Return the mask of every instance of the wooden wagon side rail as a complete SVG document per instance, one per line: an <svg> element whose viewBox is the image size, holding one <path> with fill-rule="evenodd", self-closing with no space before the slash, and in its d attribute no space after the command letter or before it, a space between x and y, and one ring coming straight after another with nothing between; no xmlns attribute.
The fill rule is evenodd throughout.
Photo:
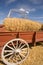
<svg viewBox="0 0 43 65"><path fill-rule="evenodd" d="M5 42L7 42L12 39L17 38L21 38L28 42L29 43L33 43L41 41L43 41L43 31L39 31L41 32L0 32L0 46L3 46ZM1 45L1 43L2 43L2 44Z"/></svg>
<svg viewBox="0 0 43 65"><path fill-rule="evenodd" d="M39 41L43 41L43 32L36 32L36 42Z"/></svg>
<svg viewBox="0 0 43 65"><path fill-rule="evenodd" d="M43 41L43 31L39 31L41 32L34 32L32 40L32 42L34 45L35 47L36 43L36 42L40 42Z"/></svg>
<svg viewBox="0 0 43 65"><path fill-rule="evenodd" d="M10 40L17 38L21 38L28 42L29 43L33 43L35 47L37 41L38 42L43 41L43 31L39 31L41 32L17 32L19 33L15 32L0 32L0 52L1 52L3 47L6 43L7 42Z"/></svg>

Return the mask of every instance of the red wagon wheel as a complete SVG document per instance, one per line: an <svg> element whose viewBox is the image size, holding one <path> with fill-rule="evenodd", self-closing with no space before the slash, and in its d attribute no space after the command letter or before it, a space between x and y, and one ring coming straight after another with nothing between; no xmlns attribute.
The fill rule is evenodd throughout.
<svg viewBox="0 0 43 65"><path fill-rule="evenodd" d="M5 64L10 65L18 64L24 60L24 58L25 60L28 55L29 51L29 46L25 40L21 39L14 39L12 40L11 40L5 44L2 50L2 54L0 55L2 55L2 59Z"/></svg>

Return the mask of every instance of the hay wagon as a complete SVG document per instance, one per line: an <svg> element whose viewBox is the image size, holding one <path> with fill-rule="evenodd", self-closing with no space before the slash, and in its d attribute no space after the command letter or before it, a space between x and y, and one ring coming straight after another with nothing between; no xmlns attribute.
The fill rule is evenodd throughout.
<svg viewBox="0 0 43 65"><path fill-rule="evenodd" d="M35 47L36 43L36 42L43 41L43 31L37 32L10 32L5 29L4 25L0 25L0 52L3 62L8 65L15 65L20 63L24 61L28 55L29 53L29 45L27 44L34 44Z"/></svg>

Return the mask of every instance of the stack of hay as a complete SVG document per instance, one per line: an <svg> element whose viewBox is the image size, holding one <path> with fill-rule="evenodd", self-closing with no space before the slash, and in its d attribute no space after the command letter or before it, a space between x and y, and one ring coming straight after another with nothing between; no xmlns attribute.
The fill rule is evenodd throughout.
<svg viewBox="0 0 43 65"><path fill-rule="evenodd" d="M4 23L6 29L10 31L12 31L19 32L17 31L21 32L32 31L39 31L41 28L41 24L37 22L33 22L32 20L23 19L19 18L5 18Z"/></svg>

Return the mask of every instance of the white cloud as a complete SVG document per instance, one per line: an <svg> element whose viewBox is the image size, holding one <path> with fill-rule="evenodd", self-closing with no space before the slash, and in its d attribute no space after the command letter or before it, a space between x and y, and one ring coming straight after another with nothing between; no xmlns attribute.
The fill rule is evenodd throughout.
<svg viewBox="0 0 43 65"><path fill-rule="evenodd" d="M28 14L30 12L24 9L24 8L20 8L19 10Z"/></svg>
<svg viewBox="0 0 43 65"><path fill-rule="evenodd" d="M25 9L23 8L18 9L21 11L25 11Z"/></svg>
<svg viewBox="0 0 43 65"><path fill-rule="evenodd" d="M29 12L30 11L26 11L27 15Z"/></svg>
<svg viewBox="0 0 43 65"><path fill-rule="evenodd" d="M10 4L16 1L17 0L6 0L6 4Z"/></svg>
<svg viewBox="0 0 43 65"><path fill-rule="evenodd" d="M36 11L36 9L34 8L31 9L27 8L20 8L19 10L28 14L33 11Z"/></svg>

